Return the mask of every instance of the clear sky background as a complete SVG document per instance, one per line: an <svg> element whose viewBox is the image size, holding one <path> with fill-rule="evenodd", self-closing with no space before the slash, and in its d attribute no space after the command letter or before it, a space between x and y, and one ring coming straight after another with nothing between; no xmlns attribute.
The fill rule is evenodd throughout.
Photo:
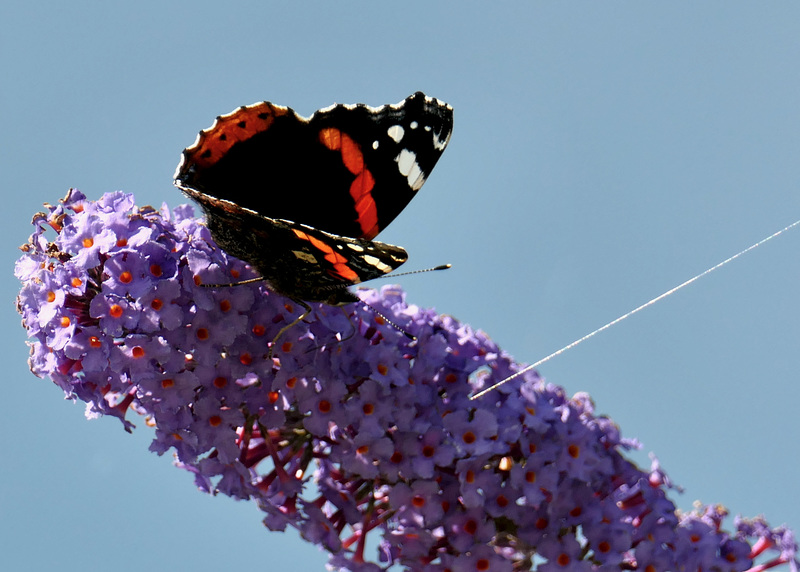
<svg viewBox="0 0 800 572"><path fill-rule="evenodd" d="M621 2L206 2L4 2L0 7L0 192L2 196L2 337L6 370L0 418L0 567L9 570L322 570L326 557L291 533L269 533L256 506L196 492L190 474L146 450L152 433L137 419L138 431L129 436L115 419L85 420L83 405L66 402L56 386L29 373L23 331L13 305L19 286L11 273L34 212L76 186L92 199L117 188L135 193L138 204L185 203L171 179L181 151L218 115L263 99L288 105L305 115L334 102L384 105L421 90L455 106L452 142L420 194L380 238L409 250L408 270L451 262L452 271L400 278L412 303L436 308L484 330L521 361L533 362L800 217L800 4L795 1ZM796 229L539 369L549 382L593 394L598 410L618 421L624 435L642 440L641 464L652 450L685 493L672 498L685 510L696 500L724 504L735 512L800 527L800 430L797 423L800 359L800 229Z"/></svg>

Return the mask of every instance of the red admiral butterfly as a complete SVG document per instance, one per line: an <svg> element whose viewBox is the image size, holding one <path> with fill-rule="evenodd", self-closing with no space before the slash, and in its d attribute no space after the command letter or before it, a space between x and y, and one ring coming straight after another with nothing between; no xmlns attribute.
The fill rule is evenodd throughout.
<svg viewBox="0 0 800 572"><path fill-rule="evenodd" d="M371 240L398 215L420 189L447 145L452 131L452 106L418 92L398 103L374 108L364 105L332 105L304 119L289 108L265 102L239 108L230 114L218 117L211 128L201 131L194 145L185 149L175 175L175 185L202 207L212 236L223 250L251 264L275 292L293 299L309 311L306 302L322 302L333 305L343 305L360 300L346 287L390 273L408 259L403 248Z"/></svg>

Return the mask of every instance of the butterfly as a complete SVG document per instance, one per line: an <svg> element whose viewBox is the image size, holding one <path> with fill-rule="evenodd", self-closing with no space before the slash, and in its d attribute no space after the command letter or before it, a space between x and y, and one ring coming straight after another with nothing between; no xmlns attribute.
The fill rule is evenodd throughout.
<svg viewBox="0 0 800 572"><path fill-rule="evenodd" d="M308 301L339 305L360 301L347 287L388 274L409 258L404 248L373 240L406 206L422 186L449 142L453 124L452 106L418 92L400 102L374 108L363 104L329 106L304 119L290 108L267 102L242 107L218 118L210 128L200 132L194 144L184 150L174 178L175 185L202 207L212 237L224 251L249 263L273 291L295 300L309 312Z"/></svg>

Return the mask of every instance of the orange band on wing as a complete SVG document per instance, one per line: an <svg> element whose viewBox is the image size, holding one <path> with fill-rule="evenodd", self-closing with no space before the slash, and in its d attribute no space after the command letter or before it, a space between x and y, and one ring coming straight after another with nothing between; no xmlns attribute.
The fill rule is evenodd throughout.
<svg viewBox="0 0 800 572"><path fill-rule="evenodd" d="M354 201L357 215L357 220L362 231L361 238L372 239L379 233L377 206L371 193L374 187L375 179L364 163L364 157L360 147L351 137L335 128L325 128L320 131L319 141L329 149L336 151L340 151L343 163L348 170L356 176L350 186L350 193Z"/></svg>
<svg viewBox="0 0 800 572"><path fill-rule="evenodd" d="M333 270L329 272L333 275L354 283L359 281L359 276L347 264L347 259L335 251L326 243L297 229L292 229L297 237L308 242L324 254L324 259L333 265Z"/></svg>

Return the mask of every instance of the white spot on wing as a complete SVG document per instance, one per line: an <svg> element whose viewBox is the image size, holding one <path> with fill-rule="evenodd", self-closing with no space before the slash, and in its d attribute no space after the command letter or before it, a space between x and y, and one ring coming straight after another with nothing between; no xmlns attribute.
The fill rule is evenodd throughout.
<svg viewBox="0 0 800 572"><path fill-rule="evenodd" d="M412 129L416 129L418 126L418 122L416 121L412 121L410 124L410 128Z"/></svg>
<svg viewBox="0 0 800 572"><path fill-rule="evenodd" d="M396 142L394 143L399 143L402 139L404 134L404 130L402 126L398 125L394 125L387 130L388 136Z"/></svg>
<svg viewBox="0 0 800 572"><path fill-rule="evenodd" d="M379 142L378 140L374 140L372 144L373 149L377 150L379 146Z"/></svg>
<svg viewBox="0 0 800 572"><path fill-rule="evenodd" d="M426 179L424 174L415 163L414 168L408 176L408 182L410 187L415 191L419 190L423 185Z"/></svg>
<svg viewBox="0 0 800 572"><path fill-rule="evenodd" d="M398 168L403 176L408 176L416 162L416 158L415 154L407 149L403 149L399 155L395 159L398 164Z"/></svg>
<svg viewBox="0 0 800 572"><path fill-rule="evenodd" d="M405 148L396 158L398 164L398 168L401 174L407 178L410 188L415 191L421 188L425 181L425 176L416 161L416 155Z"/></svg>
<svg viewBox="0 0 800 572"><path fill-rule="evenodd" d="M443 151L449 142L450 134L449 130L444 138L445 139L440 139L438 134L434 133L433 138L433 145L436 150Z"/></svg>
<svg viewBox="0 0 800 572"><path fill-rule="evenodd" d="M384 273L388 273L392 271L391 267L385 264L379 259L370 255L366 255L361 259L365 262L378 269Z"/></svg>
<svg viewBox="0 0 800 572"><path fill-rule="evenodd" d="M353 243L347 243L347 246L352 250L357 252L361 252L365 251L363 247L357 244Z"/></svg>

